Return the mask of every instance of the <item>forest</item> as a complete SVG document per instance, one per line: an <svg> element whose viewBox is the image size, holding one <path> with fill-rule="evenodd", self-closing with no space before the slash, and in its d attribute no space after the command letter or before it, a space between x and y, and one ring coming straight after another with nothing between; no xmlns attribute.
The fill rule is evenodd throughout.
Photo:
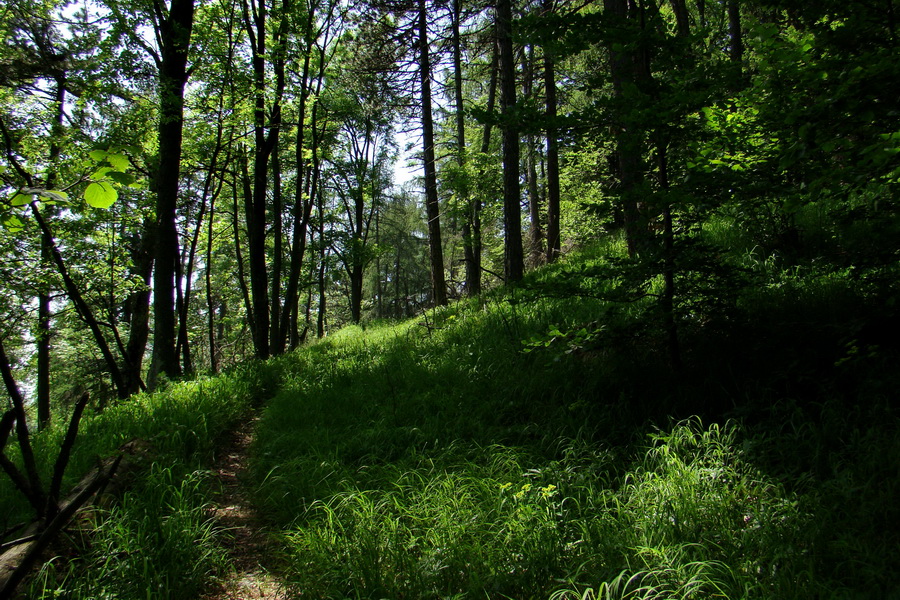
<svg viewBox="0 0 900 600"><path fill-rule="evenodd" d="M13 0L0 13L0 368L6 393L0 430L0 598L538 598L568 600L663 598L888 598L900 595L900 421L897 404L900 315L900 66L891 0ZM248 525L230 525L222 507L232 501L253 515ZM232 587L248 572L258 579L256 596ZM223 478L221 460L238 455L238 476Z"/></svg>

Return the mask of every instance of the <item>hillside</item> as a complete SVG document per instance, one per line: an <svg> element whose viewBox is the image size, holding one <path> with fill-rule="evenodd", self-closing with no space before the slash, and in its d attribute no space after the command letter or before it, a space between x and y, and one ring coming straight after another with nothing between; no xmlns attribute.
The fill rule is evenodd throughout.
<svg viewBox="0 0 900 600"><path fill-rule="evenodd" d="M292 354L221 377L174 385L164 393L132 400L86 420L78 466L128 436L142 436L160 446L144 478L122 502L71 541L81 556L58 557L46 565L34 584L50 586L35 597L95 598L101 588L116 598L144 597L144 590L165 590L161 597L188 598L230 569L223 547L230 534L209 514L217 492L205 472L220 433L254 411L259 414L244 485L271 537L269 560L289 597L693 598L888 597L898 591L896 473L900 450L894 401L896 346L874 343L891 314L843 280L796 280L793 289L745 289L727 317L681 328L682 367L673 370L653 300L614 301L614 286L602 278L602 252L584 252L533 274L522 283L400 323L351 327Z"/></svg>

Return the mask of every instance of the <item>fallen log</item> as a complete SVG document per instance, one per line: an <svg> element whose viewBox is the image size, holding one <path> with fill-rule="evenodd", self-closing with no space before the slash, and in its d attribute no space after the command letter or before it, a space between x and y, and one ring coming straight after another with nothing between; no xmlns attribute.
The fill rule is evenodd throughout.
<svg viewBox="0 0 900 600"><path fill-rule="evenodd" d="M24 530L17 540L8 543L0 557L0 600L13 599L16 588L28 574L46 549L79 511L89 505L92 499L96 500L102 497L118 496L120 491L128 484L129 475L139 469L142 459L148 455L148 444L140 441L133 441L122 446L114 457L107 459L79 482L59 505L59 509L50 520L35 521Z"/></svg>

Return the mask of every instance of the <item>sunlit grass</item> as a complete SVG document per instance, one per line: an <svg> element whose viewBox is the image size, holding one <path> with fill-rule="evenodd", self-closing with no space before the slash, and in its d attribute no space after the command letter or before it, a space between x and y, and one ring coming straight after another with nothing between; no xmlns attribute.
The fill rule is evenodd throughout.
<svg viewBox="0 0 900 600"><path fill-rule="evenodd" d="M222 376L172 384L157 394L141 395L85 417L67 474L67 487L87 473L100 457L112 455L126 441L141 440L141 455L131 458L139 464L133 486L107 510L94 510L89 523L80 525L68 542L79 556L61 556L51 559L30 584L30 597L86 599L193 598L224 565L224 555L219 544L220 531L215 527L208 510L213 490L202 468L210 460L221 435L248 414L252 405L261 401L280 376L277 360L266 365L255 363ZM62 433L60 425L33 438L39 465L46 475L51 468ZM0 500L9 524L30 519L28 508L6 479L2 481ZM6 448L14 458L16 448Z"/></svg>
<svg viewBox="0 0 900 600"><path fill-rule="evenodd" d="M96 513L92 518L97 528L82 532L86 542L84 554L73 562L51 561L42 568L32 583L32 597L84 599L113 598L168 598L172 600L196 598L214 574L225 567L225 554L216 540L221 534L210 515L208 507L211 501L205 473L197 471L185 474L175 473L172 469L154 466L146 478L110 510Z"/></svg>
<svg viewBox="0 0 900 600"><path fill-rule="evenodd" d="M222 567L215 530L202 511L209 497L202 470L219 434L253 407L264 403L251 462L253 496L283 540L284 574L295 598L536 598L573 599L889 597L898 592L900 512L894 507L900 481L893 468L900 460L893 352L859 338L867 294L842 273L791 267L747 248L739 267L755 274L734 291L733 312L717 320L685 303L683 319L685 369L677 372L668 364L653 298L616 297L609 248L591 250L529 275L521 286L487 293L398 324L376 323L346 328L297 352L220 378L173 385L162 394L140 397L87 420L73 473L134 436L150 441L158 455L145 498L130 497L101 524L84 563L53 562L40 575L62 597L83 598L98 593L99 579L137 581L116 597L135 598L183 579L191 590ZM38 437L40 463L49 469L56 432ZM143 544L194 546L160 556L133 551ZM737 235L723 225L709 235ZM128 556L122 564L102 557Z"/></svg>

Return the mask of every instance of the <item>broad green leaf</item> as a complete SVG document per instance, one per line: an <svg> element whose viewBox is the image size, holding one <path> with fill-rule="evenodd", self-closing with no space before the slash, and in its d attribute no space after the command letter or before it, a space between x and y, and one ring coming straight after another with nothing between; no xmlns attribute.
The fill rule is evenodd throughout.
<svg viewBox="0 0 900 600"><path fill-rule="evenodd" d="M23 206L29 204L32 200L32 196L30 195L21 194L17 193L10 200L10 206Z"/></svg>
<svg viewBox="0 0 900 600"><path fill-rule="evenodd" d="M8 215L2 219L2 225L10 232L14 233L20 231L24 228L24 224L17 216L13 215Z"/></svg>
<svg viewBox="0 0 900 600"><path fill-rule="evenodd" d="M135 178L131 175L127 173L114 171L108 173L108 178L116 183L121 184L119 185L129 186L135 182Z"/></svg>
<svg viewBox="0 0 900 600"><path fill-rule="evenodd" d="M107 178L110 172L115 171L110 167L101 167L89 176L90 180L97 181L102 180Z"/></svg>
<svg viewBox="0 0 900 600"><path fill-rule="evenodd" d="M93 182L86 187L84 194L85 201L91 206L98 208L108 208L117 200L118 194L114 187L108 183L102 182Z"/></svg>
<svg viewBox="0 0 900 600"><path fill-rule="evenodd" d="M95 161L99 162L105 160L108 156L108 152L101 150L94 150L89 153L90 158Z"/></svg>
<svg viewBox="0 0 900 600"><path fill-rule="evenodd" d="M106 161L110 164L118 171L124 172L131 166L127 156L117 153L113 154L111 153L106 157Z"/></svg>

